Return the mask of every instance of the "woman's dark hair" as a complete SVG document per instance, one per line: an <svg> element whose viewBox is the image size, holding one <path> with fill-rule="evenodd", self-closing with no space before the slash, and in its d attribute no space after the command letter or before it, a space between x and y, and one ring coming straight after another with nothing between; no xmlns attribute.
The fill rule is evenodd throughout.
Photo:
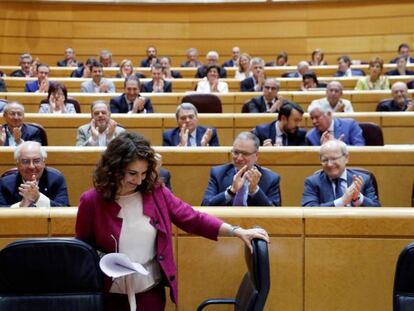
<svg viewBox="0 0 414 311"><path fill-rule="evenodd" d="M106 150L97 164L93 177L94 188L102 195L105 200L111 201L115 199L126 169L129 164L137 160L143 160L147 162L148 166L146 177L136 189L142 193L147 193L151 192L158 181L158 174L156 170L156 165L155 152L151 147L149 141L141 135L133 132L123 132L111 141L108 145Z"/></svg>
<svg viewBox="0 0 414 311"><path fill-rule="evenodd" d="M218 74L220 75L220 67L216 65L211 65L207 67L206 70L206 76L212 69L216 69Z"/></svg>
<svg viewBox="0 0 414 311"><path fill-rule="evenodd" d="M319 85L319 83L315 72L313 71L308 71L303 74L302 79L303 83L306 79L313 79L314 82L318 85Z"/></svg>
<svg viewBox="0 0 414 311"><path fill-rule="evenodd" d="M47 99L49 100L52 94L58 91L58 90L62 90L63 94L64 94L65 102L66 104L67 98L67 90L66 86L60 83L52 82L54 83L50 83L48 91L48 95Z"/></svg>

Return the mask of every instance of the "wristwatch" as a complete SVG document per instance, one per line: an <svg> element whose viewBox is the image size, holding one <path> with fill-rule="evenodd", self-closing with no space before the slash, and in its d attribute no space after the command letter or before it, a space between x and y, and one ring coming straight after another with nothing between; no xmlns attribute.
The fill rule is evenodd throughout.
<svg viewBox="0 0 414 311"><path fill-rule="evenodd" d="M226 190L227 193L232 197L233 197L237 194L235 192L231 191L231 186L229 186Z"/></svg>

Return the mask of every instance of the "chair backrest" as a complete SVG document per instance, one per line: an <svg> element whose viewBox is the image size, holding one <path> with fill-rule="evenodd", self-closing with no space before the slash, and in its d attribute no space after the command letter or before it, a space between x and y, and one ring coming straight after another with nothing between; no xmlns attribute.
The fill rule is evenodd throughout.
<svg viewBox="0 0 414 311"><path fill-rule="evenodd" d="M0 175L0 177L3 177L14 174L17 174L18 170L17 167L13 167L15 168L11 168L7 170Z"/></svg>
<svg viewBox="0 0 414 311"><path fill-rule="evenodd" d="M204 94L191 94L187 95L182 98L181 103L188 102L194 105L197 109L199 113L222 113L222 105L221 101L219 97L213 94L206 94L202 93Z"/></svg>
<svg viewBox="0 0 414 311"><path fill-rule="evenodd" d="M249 113L249 111L248 104L249 104L251 100L247 100L247 102L246 100L242 106L241 112L244 113Z"/></svg>
<svg viewBox="0 0 414 311"><path fill-rule="evenodd" d="M251 253L249 248L245 246L245 257L248 270L244 277L240 286L236 297L235 310L238 311L260 311L264 309L266 301L270 288L270 272L269 261L268 246L266 241L259 239L253 239L252 241L253 253Z"/></svg>
<svg viewBox="0 0 414 311"><path fill-rule="evenodd" d="M410 89L414 89L414 80L412 80L406 83L407 84L407 88Z"/></svg>
<svg viewBox="0 0 414 311"><path fill-rule="evenodd" d="M68 97L66 101L68 103L74 104L73 105L75 109L76 113L81 113L81 109L80 104L76 99ZM47 98L40 100L40 105L43 104L48 104L49 102Z"/></svg>
<svg viewBox="0 0 414 311"><path fill-rule="evenodd" d="M366 146L382 146L384 145L384 141L383 134L381 127L374 123L370 122L360 122L359 125L360 126L362 130L362 134L365 140Z"/></svg>
<svg viewBox="0 0 414 311"><path fill-rule="evenodd" d="M0 251L0 310L17 311L44 311L61 310L65 311L75 310L80 311L103 310L104 288L103 276L99 267L99 258L95 250L84 242L74 239L63 239L53 238L51 239L38 239L17 241L10 244Z"/></svg>
<svg viewBox="0 0 414 311"><path fill-rule="evenodd" d="M414 310L414 243L411 243L404 248L400 254L397 262L395 275L394 279L393 300L393 311L403 311Z"/></svg>
<svg viewBox="0 0 414 311"><path fill-rule="evenodd" d="M412 193L412 198L411 196L412 200L412 207L414 207L414 182L413 180Z"/></svg>
<svg viewBox="0 0 414 311"><path fill-rule="evenodd" d="M37 123L31 122L24 122L27 124L35 127L39 129L41 138L41 145L44 146L48 146L48 140L46 131L43 126Z"/></svg>

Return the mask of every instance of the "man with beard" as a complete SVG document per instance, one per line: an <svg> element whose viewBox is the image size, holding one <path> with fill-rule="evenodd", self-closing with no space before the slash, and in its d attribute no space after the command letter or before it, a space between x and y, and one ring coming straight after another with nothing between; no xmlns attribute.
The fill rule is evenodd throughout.
<svg viewBox="0 0 414 311"><path fill-rule="evenodd" d="M259 125L252 131L259 139L261 146L302 146L306 145L306 130L299 127L303 116L304 111L301 106L295 103L289 102L282 105L279 110L278 119L270 123Z"/></svg>
<svg viewBox="0 0 414 311"><path fill-rule="evenodd" d="M76 145L79 146L106 146L111 140L124 131L124 128L118 125L117 122L111 119L111 115L108 105L103 101L99 100L94 102L91 106L91 113L92 119L90 123L83 125L78 128L77 134Z"/></svg>

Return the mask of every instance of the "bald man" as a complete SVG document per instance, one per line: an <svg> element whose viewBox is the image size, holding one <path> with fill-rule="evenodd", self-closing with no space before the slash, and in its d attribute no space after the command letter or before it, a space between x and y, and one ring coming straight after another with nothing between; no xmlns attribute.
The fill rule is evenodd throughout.
<svg viewBox="0 0 414 311"><path fill-rule="evenodd" d="M407 111L414 111L414 104L412 100L408 96L408 92L407 85L402 82L395 82L392 86L391 91L392 99L386 100L381 102L378 106L376 110L379 111L392 111L396 112Z"/></svg>

